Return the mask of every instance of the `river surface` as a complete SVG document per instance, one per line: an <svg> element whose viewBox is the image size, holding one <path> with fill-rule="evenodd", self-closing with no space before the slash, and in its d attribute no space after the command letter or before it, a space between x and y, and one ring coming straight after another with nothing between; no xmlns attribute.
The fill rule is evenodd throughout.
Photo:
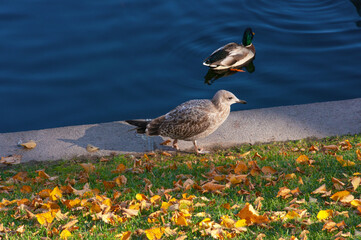
<svg viewBox="0 0 361 240"><path fill-rule="evenodd" d="M0 14L0 132L11 132L82 124L106 122L136 118L153 118L165 113L188 99L211 98L218 89L226 89L247 101L247 105L233 105L231 110L239 110L347 99L361 97L361 4L359 0L332 1L328 0L301 0L287 1L281 0L225 1L217 0L179 1L141 0L75 1L71 0L53 1L38 0L30 1L21 0L13 1L2 1ZM202 61L217 48L230 42L241 42L243 33L246 27L251 27L255 33L253 43L256 49L256 57L251 68L243 73L216 75L202 65Z"/></svg>

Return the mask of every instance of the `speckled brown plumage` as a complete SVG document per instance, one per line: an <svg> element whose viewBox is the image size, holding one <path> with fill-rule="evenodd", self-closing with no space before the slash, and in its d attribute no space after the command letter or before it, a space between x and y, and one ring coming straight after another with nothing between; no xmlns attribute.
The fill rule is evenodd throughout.
<svg viewBox="0 0 361 240"><path fill-rule="evenodd" d="M175 140L174 145L176 147L177 140L193 141L197 152L199 152L196 144L196 140L207 136L215 131L227 118L230 112L230 105L234 103L245 103L245 101L239 99L230 92L223 90L219 90L211 100L205 99L188 101L178 106L166 114L150 121L140 120L127 120L128 123L137 126L137 133L145 133L149 135L160 135L165 137L169 137Z"/></svg>

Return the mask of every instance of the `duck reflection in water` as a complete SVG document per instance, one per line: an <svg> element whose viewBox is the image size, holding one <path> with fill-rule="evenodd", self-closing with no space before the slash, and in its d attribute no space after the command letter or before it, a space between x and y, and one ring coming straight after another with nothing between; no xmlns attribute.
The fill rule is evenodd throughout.
<svg viewBox="0 0 361 240"><path fill-rule="evenodd" d="M222 77L226 77L237 73L238 72L246 72L241 68L245 68L245 69L248 73L252 73L255 71L255 67L253 63L254 58L253 60L249 62L244 65L231 70L230 69L220 70L215 70L211 68L209 69L207 73L204 77L205 83L209 85L213 84L216 80L222 78Z"/></svg>
<svg viewBox="0 0 361 240"><path fill-rule="evenodd" d="M361 0L350 0L355 7L357 12L359 15L360 17L361 15ZM357 21L356 20L356 25L359 27L361 27L361 20Z"/></svg>

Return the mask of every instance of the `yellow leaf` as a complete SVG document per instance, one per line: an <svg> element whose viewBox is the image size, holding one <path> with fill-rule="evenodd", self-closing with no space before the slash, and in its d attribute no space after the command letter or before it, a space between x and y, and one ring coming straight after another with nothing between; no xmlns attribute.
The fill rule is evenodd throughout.
<svg viewBox="0 0 361 240"><path fill-rule="evenodd" d="M221 217L221 221L222 220L220 224L225 227L230 228L232 228L234 226L235 222L234 220L230 218L226 215L225 215Z"/></svg>
<svg viewBox="0 0 361 240"><path fill-rule="evenodd" d="M355 199L351 201L351 205L355 207L361 206L361 200L357 199Z"/></svg>
<svg viewBox="0 0 361 240"><path fill-rule="evenodd" d="M31 140L25 143L19 144L22 146L27 149L34 149L36 146L37 145L35 141Z"/></svg>
<svg viewBox="0 0 361 240"><path fill-rule="evenodd" d="M304 155L300 155L296 160L297 163L303 164L308 163L309 159L308 156Z"/></svg>
<svg viewBox="0 0 361 240"><path fill-rule="evenodd" d="M136 199L139 201L143 201L144 200L149 201L147 197L143 194L138 194L140 193L136 194Z"/></svg>
<svg viewBox="0 0 361 240"><path fill-rule="evenodd" d="M336 155L336 160L341 164L342 164L343 167L354 166L355 164L356 163L349 160L345 160L344 161L343 156Z"/></svg>
<svg viewBox="0 0 361 240"><path fill-rule="evenodd" d="M71 232L69 230L65 229L60 233L60 238L62 239L66 239L71 236L72 236Z"/></svg>
<svg viewBox="0 0 361 240"><path fill-rule="evenodd" d="M79 201L81 200L77 198L72 200L67 200L63 201L63 204L67 206L66 207L70 209L74 208L74 207L79 205L81 201Z"/></svg>
<svg viewBox="0 0 361 240"><path fill-rule="evenodd" d="M207 218L203 219L199 224L198 223L199 227L203 228L207 228L211 227L211 226L213 222L210 218Z"/></svg>
<svg viewBox="0 0 361 240"><path fill-rule="evenodd" d="M115 238L117 239L119 238L121 240L126 240L130 239L132 232L130 231L125 231L127 232L123 232L121 233L116 235Z"/></svg>
<svg viewBox="0 0 361 240"><path fill-rule="evenodd" d="M317 216L318 219L320 220L329 219L327 218L332 217L333 213L333 210L329 209L330 210L323 210L319 211L318 215Z"/></svg>
<svg viewBox="0 0 361 240"><path fill-rule="evenodd" d="M88 144L86 148L87 151L90 152L95 152L99 150L99 147L96 147L90 144Z"/></svg>
<svg viewBox="0 0 361 240"><path fill-rule="evenodd" d="M185 214L181 212L175 212L173 215L171 220L177 225L182 226L188 226L188 222L186 218L190 216L189 214Z"/></svg>
<svg viewBox="0 0 361 240"><path fill-rule="evenodd" d="M238 228L247 226L246 220L244 219L240 219L242 220L238 220L234 225L234 227Z"/></svg>
<svg viewBox="0 0 361 240"><path fill-rule="evenodd" d="M283 218L285 219L289 219L290 220L295 218L299 218L300 216L297 212L293 211L291 211L287 213Z"/></svg>
<svg viewBox="0 0 361 240"><path fill-rule="evenodd" d="M330 197L332 200L337 201L341 200L347 196L350 195L350 192L345 190L346 191L341 191L334 194Z"/></svg>
<svg viewBox="0 0 361 240"><path fill-rule="evenodd" d="M41 225L46 225L51 223L55 217L55 211L48 211L48 212L37 214L35 215L38 221Z"/></svg>
<svg viewBox="0 0 361 240"><path fill-rule="evenodd" d="M246 221L248 226L249 225L253 223L268 223L269 221L268 217L266 216L260 216L258 213L251 204L247 203L246 203L245 207L242 209L236 214L239 218L247 220Z"/></svg>
<svg viewBox="0 0 361 240"><path fill-rule="evenodd" d="M52 191L50 194L50 199L54 201L62 198L62 191L56 186Z"/></svg>
<svg viewBox="0 0 361 240"><path fill-rule="evenodd" d="M161 239L163 234L164 234L165 228L163 227L159 227L161 228L154 228L145 230L145 233L148 239L151 240L157 240Z"/></svg>

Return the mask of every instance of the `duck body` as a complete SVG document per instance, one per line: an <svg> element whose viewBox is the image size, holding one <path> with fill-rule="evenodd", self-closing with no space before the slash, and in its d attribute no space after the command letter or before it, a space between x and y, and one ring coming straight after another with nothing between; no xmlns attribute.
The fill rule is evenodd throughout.
<svg viewBox="0 0 361 240"><path fill-rule="evenodd" d="M244 33L242 44L238 44L233 42L221 47L213 52L203 63L203 65L207 66L215 70L221 70L239 67L247 64L254 59L255 55L255 48L252 41L254 34L250 28L247 28Z"/></svg>

